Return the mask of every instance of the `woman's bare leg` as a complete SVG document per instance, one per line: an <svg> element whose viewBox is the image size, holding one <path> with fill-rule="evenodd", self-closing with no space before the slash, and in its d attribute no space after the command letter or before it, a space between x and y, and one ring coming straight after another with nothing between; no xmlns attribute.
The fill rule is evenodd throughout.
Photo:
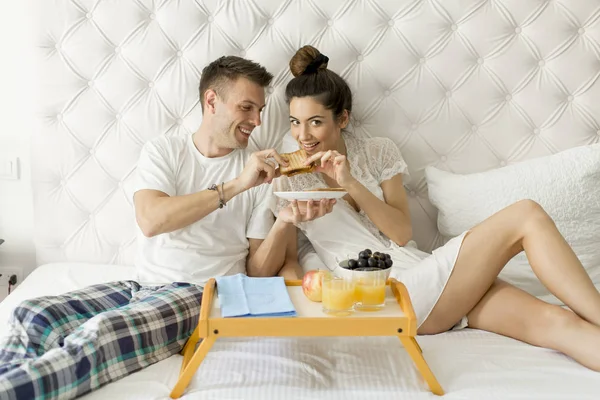
<svg viewBox="0 0 600 400"><path fill-rule="evenodd" d="M492 286L473 310L468 314L469 326L503 335L537 346L559 351L569 356L583 365L593 370L600 371L600 328L582 319L572 312L555 305L551 305L540 300L520 289L498 279Z"/></svg>
<svg viewBox="0 0 600 400"><path fill-rule="evenodd" d="M429 316L419 329L422 334L443 332L449 329L465 315L470 312L486 293L508 261L524 249L533 271L548 290L584 319L600 327L600 295L576 256L559 232L551 219L537 203L527 200L516 203L498 212L474 228L465 238L452 274L438 302Z"/></svg>

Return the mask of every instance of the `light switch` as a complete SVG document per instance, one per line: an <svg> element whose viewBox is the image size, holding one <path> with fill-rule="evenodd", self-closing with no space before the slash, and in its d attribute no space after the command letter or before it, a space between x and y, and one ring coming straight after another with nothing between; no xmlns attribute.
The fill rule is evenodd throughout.
<svg viewBox="0 0 600 400"><path fill-rule="evenodd" d="M0 160L0 179L9 180L19 180L19 161L18 157L10 158L2 157Z"/></svg>

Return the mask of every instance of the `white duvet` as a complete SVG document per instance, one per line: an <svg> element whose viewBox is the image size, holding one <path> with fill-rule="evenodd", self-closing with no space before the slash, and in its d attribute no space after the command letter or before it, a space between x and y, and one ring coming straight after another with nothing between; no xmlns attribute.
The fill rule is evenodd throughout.
<svg viewBox="0 0 600 400"><path fill-rule="evenodd" d="M316 399L363 400L369 398L402 400L438 398L429 392L397 338L277 338L219 339L203 362L182 399ZM444 399L600 399L600 374L587 369L559 353L527 345L511 339L476 330L467 329L435 336L418 338L426 359L446 392ZM0 306L0 333L4 335L5 323L13 306L23 299L44 295L58 294L98 282L134 278L133 267L106 265L70 264L51 264L38 267ZM177 355L83 397L87 400L107 400L166 399L177 379L182 357Z"/></svg>

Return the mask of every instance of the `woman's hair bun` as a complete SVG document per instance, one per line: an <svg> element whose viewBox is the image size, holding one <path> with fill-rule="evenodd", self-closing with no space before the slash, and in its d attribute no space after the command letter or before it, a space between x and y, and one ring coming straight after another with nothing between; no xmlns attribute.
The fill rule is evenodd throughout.
<svg viewBox="0 0 600 400"><path fill-rule="evenodd" d="M327 69L328 61L329 61L328 57L320 53L314 46L306 45L299 49L292 58L289 63L290 69L295 78L296 77L305 74L317 73L319 69Z"/></svg>

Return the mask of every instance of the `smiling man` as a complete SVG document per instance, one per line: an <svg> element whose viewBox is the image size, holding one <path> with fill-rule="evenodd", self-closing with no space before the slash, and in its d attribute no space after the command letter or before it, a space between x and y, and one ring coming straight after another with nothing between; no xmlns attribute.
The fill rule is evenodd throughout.
<svg viewBox="0 0 600 400"><path fill-rule="evenodd" d="M308 221L330 212L333 204L324 202L301 207L294 203L278 212L276 222L270 208L270 183L279 173L270 157L282 165L286 164L275 150L270 149L251 153L247 150L248 140L254 129L261 124L261 112L265 105L264 89L272 79L272 75L256 63L237 57L221 57L204 68L200 84L200 99L203 111L203 121L193 136L161 136L147 143L142 150L138 164L134 195L135 215L139 227L138 244L138 281L122 281L99 284L61 295L27 300L14 309L9 328L11 334L0 341L0 398L53 399L75 398L179 352L198 323L203 287L209 278L243 272L251 276L295 275L299 268L295 251L286 252L286 244L295 249L295 243L285 243L288 229L295 229L293 223Z"/></svg>
<svg viewBox="0 0 600 400"><path fill-rule="evenodd" d="M139 281L144 285L162 285L174 282L185 282L203 286L209 278L246 272L249 276L273 276L279 273L287 278L297 278L301 270L292 258L284 269L286 250L280 239L286 237L286 230L295 228L293 223L317 218L331 211L334 202L325 201L311 205L310 209L293 204L279 213L275 222L270 206L271 198L271 181L280 174L272 159L281 165L288 165L273 148L252 153L247 148L249 138L255 128L261 124L261 113L265 106L265 88L272 81L272 75L257 63L235 56L223 56L203 68L199 88L203 117L200 127L192 136L161 136L147 143L141 153L138 165L134 201L137 222L139 226L137 267Z"/></svg>
<svg viewBox="0 0 600 400"><path fill-rule="evenodd" d="M211 277L247 271L250 276L272 276L277 274L283 265L285 250L276 239L289 226L279 218L275 225L269 207L269 184L277 172L274 165L269 163L268 158L283 162L274 149L250 153L247 149L249 138L255 128L261 124L261 113L265 105L264 88L272 81L272 75L261 66L251 61L236 56L226 56L218 59L206 66L202 72L199 91L203 113L202 123L193 135L176 137L162 136L147 143L140 156L137 172L138 178L134 200L137 221L140 228L137 268L140 282L153 285L174 282L189 282L202 285Z"/></svg>

